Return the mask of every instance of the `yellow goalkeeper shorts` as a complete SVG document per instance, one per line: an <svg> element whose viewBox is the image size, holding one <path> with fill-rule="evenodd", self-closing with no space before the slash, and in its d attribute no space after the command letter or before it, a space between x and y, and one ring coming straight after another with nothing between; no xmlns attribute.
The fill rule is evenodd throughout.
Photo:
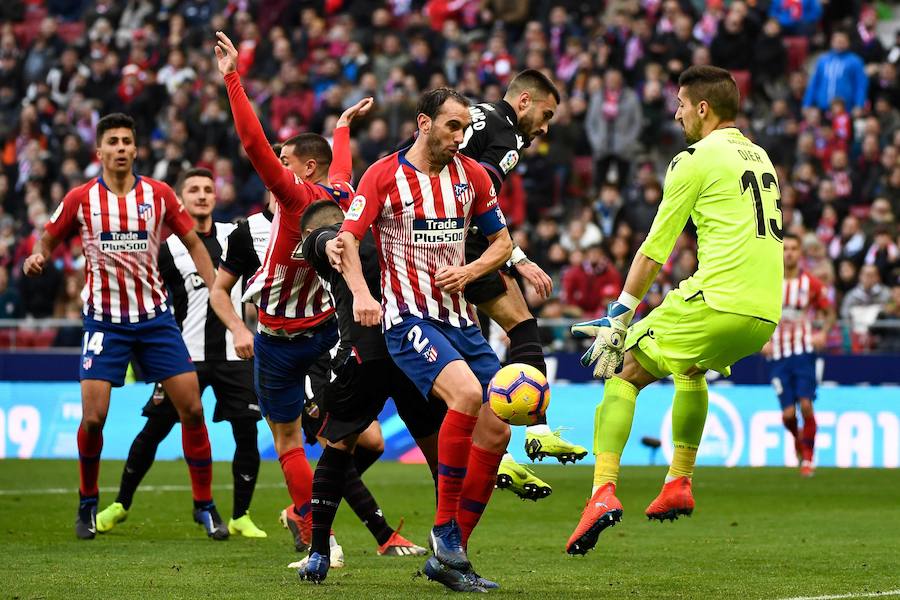
<svg viewBox="0 0 900 600"><path fill-rule="evenodd" d="M686 374L693 369L714 370L727 377L733 364L745 356L758 352L770 338L776 326L773 322L750 316L718 311L709 307L700 291L687 298L678 288L668 293L661 305L653 310L645 318L631 326L627 333L625 347L648 372L660 379L671 374Z"/></svg>

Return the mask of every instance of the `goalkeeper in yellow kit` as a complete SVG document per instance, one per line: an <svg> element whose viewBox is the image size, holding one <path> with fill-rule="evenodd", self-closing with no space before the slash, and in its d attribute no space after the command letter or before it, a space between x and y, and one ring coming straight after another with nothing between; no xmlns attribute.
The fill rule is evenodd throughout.
<svg viewBox="0 0 900 600"><path fill-rule="evenodd" d="M739 91L728 70L698 65L680 74L676 120L681 124L689 147L674 157L667 169L662 202L648 236L636 254L620 298L609 305L605 318L574 325L573 334L595 340L581 361L585 366L594 364L594 377L606 380L603 399L595 413L594 452L596 459L592 494L566 547L569 554L584 554L594 546L601 531L621 520L622 506L615 494L621 455L630 433L637 395L646 385L672 374L675 386L672 414L673 459L661 492L645 511L648 518L663 520L691 514L694 506L690 483L707 413L708 397L705 373L711 369L727 376L734 362L761 349L772 334L781 315L783 270L781 202L775 170L766 152L746 138L734 125L739 103ZM658 274L690 216L697 229L699 266L695 274L666 296L662 304L642 320L630 326L634 311Z"/></svg>

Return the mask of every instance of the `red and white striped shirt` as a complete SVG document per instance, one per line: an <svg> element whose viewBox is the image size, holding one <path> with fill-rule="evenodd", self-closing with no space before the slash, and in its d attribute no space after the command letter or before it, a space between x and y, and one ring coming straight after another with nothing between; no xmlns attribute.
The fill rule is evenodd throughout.
<svg viewBox="0 0 900 600"><path fill-rule="evenodd" d="M814 351L812 340L812 321L817 310L826 310L830 305L824 286L817 278L801 270L797 277L783 280L783 306L781 319L772 337L772 359L779 359Z"/></svg>
<svg viewBox="0 0 900 600"><path fill-rule="evenodd" d="M465 264L465 236L473 218L487 236L502 230L505 224L490 177L476 161L459 154L436 176L431 177L419 171L406 160L404 150L379 160L366 171L346 214L342 229L361 239L371 224L380 259L384 329L389 329L408 315L439 320L456 327L463 327L475 324L471 308L461 293L444 293L435 283L435 273L443 266L461 266Z"/></svg>
<svg viewBox="0 0 900 600"><path fill-rule="evenodd" d="M76 228L80 229L85 260L86 285L82 293L85 315L92 318L117 323L135 323L158 315L166 310L166 291L157 267L163 223L177 235L183 236L193 229L193 221L168 184L145 177L136 177L135 186L124 196L116 196L99 177L69 191L45 227L57 239L66 239Z"/></svg>

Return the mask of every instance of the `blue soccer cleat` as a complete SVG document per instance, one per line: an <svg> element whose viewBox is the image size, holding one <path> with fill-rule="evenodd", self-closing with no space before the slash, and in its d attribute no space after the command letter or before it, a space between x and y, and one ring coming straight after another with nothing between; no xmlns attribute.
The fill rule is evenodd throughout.
<svg viewBox="0 0 900 600"><path fill-rule="evenodd" d="M489 580L481 576L473 570L468 573L474 580L477 585L487 590L495 589L499 589L501 587L499 583Z"/></svg>
<svg viewBox="0 0 900 600"><path fill-rule="evenodd" d="M298 575L300 579L312 582L318 584L322 583L326 579L330 566L330 562L329 557L320 554L316 552L312 552L309 556L306 562L298 571Z"/></svg>
<svg viewBox="0 0 900 600"><path fill-rule="evenodd" d="M446 565L441 563L436 557L432 556L426 562L423 569L424 574L429 580L437 582L454 591L459 592L487 593L487 589L481 586L474 575L470 572L464 572L451 568Z"/></svg>
<svg viewBox="0 0 900 600"><path fill-rule="evenodd" d="M471 570L471 565L467 557L466 552L462 545L460 528L454 518L444 524L434 526L430 533L428 543L435 557L441 564L465 573Z"/></svg>

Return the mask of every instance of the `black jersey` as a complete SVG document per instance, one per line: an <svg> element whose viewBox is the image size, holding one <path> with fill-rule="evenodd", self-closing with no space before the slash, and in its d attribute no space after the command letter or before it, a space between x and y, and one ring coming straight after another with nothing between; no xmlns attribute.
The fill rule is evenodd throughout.
<svg viewBox="0 0 900 600"><path fill-rule="evenodd" d="M472 105L469 109L472 123L465 133L465 137L459 149L463 154L478 161L488 171L498 193L506 177L519 162L521 149L526 147L525 139L517 129L517 116L512 106L505 101L494 103L483 103Z"/></svg>
<svg viewBox="0 0 900 600"><path fill-rule="evenodd" d="M171 235L161 247L159 255L159 266L161 275L169 290L173 311L192 360L196 362L219 360L240 361L234 351L232 336L209 305L209 291L199 275L188 250L176 235ZM198 234L209 254L214 268L219 265L221 256L227 249L229 236L235 228L234 223L214 223L209 234ZM241 304L240 289L234 289L231 295L233 306L239 311Z"/></svg>
<svg viewBox="0 0 900 600"><path fill-rule="evenodd" d="M355 322L353 315L353 296L342 275L332 268L325 253L325 244L336 237L340 226L331 226L316 229L303 241L302 252L305 259L312 265L323 282L325 288L331 295L337 316L340 339L338 352L334 360L334 364L343 364L349 354L355 354L360 362L389 357L380 327L365 327ZM381 296L381 275L378 255L373 236L369 230L360 242L359 253L363 275L372 296L380 302Z"/></svg>
<svg viewBox="0 0 900 600"><path fill-rule="evenodd" d="M254 214L244 221L240 222L228 237L227 249L222 256L220 267L236 277L242 278L244 282L254 275L261 265L270 239L272 214L267 210Z"/></svg>

